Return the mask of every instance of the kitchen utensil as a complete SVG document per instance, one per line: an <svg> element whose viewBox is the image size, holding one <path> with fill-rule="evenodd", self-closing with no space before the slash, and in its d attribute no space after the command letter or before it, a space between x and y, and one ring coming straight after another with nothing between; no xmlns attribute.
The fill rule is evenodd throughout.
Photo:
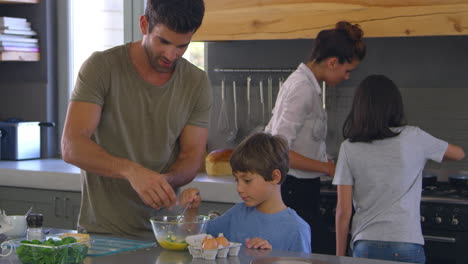
<svg viewBox="0 0 468 264"><path fill-rule="evenodd" d="M284 78L282 77L280 77L278 81L278 85L279 83L278 88L278 93L280 91L282 86L284 82Z"/></svg>
<svg viewBox="0 0 468 264"><path fill-rule="evenodd" d="M234 141L237 136L238 130L237 110L237 102L236 87L236 83L234 80L232 84L233 88L233 104L234 110L233 108L234 114L234 125L233 130L232 128L228 137L228 141Z"/></svg>
<svg viewBox="0 0 468 264"><path fill-rule="evenodd" d="M2 130L0 155L2 160L15 160L36 159L41 157L41 127L50 127L56 125L52 122L27 122L20 119L12 118L8 118L0 123L0 130Z"/></svg>
<svg viewBox="0 0 468 264"><path fill-rule="evenodd" d="M322 105L323 109L327 110L326 109L326 84L324 80L322 83Z"/></svg>
<svg viewBox="0 0 468 264"><path fill-rule="evenodd" d="M271 101L273 101L272 96L273 98L273 82L271 77L269 77L267 81L267 89L268 109L268 120L270 119L272 114L272 110L273 106L272 107L273 102Z"/></svg>
<svg viewBox="0 0 468 264"><path fill-rule="evenodd" d="M227 132L229 129L229 123L227 111L226 107L225 92L225 83L224 78L221 82L221 103L220 112L218 118L218 131L221 132Z"/></svg>
<svg viewBox="0 0 468 264"><path fill-rule="evenodd" d="M150 220L155 237L161 247L172 250L182 250L186 249L188 245L185 240L186 237L190 235L195 235L204 232L206 225L206 223L210 220L208 216L200 215L194 218L193 220L189 221L178 222L178 216L157 216L150 218Z"/></svg>
<svg viewBox="0 0 468 264"><path fill-rule="evenodd" d="M264 126L265 122L264 118L265 114L265 106L263 92L263 82L264 81L260 80L259 85L260 104L262 108L262 111L261 126Z"/></svg>
<svg viewBox="0 0 468 264"><path fill-rule="evenodd" d="M251 78L249 75L247 78L247 97L246 95L247 103L247 117L249 121L251 117L251 111L250 94Z"/></svg>
<svg viewBox="0 0 468 264"><path fill-rule="evenodd" d="M191 205L193 201L190 201L184 208L181 214L180 214L178 219L177 222L181 222L181 221L184 217L187 210ZM201 193L197 192L196 195L197 196Z"/></svg>
<svg viewBox="0 0 468 264"><path fill-rule="evenodd" d="M261 113L262 115L260 120L260 124L256 126L253 130L253 132L256 132L263 131L265 127L265 118L264 120L265 112L265 106L263 92L263 82L261 79L259 82L259 95L260 101Z"/></svg>

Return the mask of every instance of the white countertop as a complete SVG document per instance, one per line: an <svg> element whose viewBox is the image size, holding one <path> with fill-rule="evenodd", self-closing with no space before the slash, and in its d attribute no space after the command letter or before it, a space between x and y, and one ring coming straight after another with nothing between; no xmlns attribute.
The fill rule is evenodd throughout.
<svg viewBox="0 0 468 264"><path fill-rule="evenodd" d="M81 192L81 182L80 169L59 159L39 159L35 160L15 161L0 161L0 186L4 186L30 188ZM242 201L237 194L234 177L230 176L209 176L204 173L199 173L191 183L183 188L190 187L199 188L204 201L216 202L235 203Z"/></svg>

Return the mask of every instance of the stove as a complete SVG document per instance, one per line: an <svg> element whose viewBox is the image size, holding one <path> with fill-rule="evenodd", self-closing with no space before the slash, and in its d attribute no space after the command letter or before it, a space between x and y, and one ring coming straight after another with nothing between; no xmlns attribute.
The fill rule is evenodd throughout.
<svg viewBox="0 0 468 264"><path fill-rule="evenodd" d="M468 264L468 185L455 184L447 178L443 181L427 181L425 176L423 183L421 207L421 224L425 242L426 264L456 264ZM331 254L335 254L335 231L336 193L336 187L329 182L323 182L321 189L320 211L321 215L320 223L323 225L322 229L324 232L320 234L321 245L314 245L314 253ZM431 184L423 184L429 182Z"/></svg>

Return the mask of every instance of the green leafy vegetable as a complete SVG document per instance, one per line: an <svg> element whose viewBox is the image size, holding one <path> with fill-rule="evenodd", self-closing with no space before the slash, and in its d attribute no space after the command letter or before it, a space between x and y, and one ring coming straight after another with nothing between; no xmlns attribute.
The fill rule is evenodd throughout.
<svg viewBox="0 0 468 264"><path fill-rule="evenodd" d="M24 264L78 264L82 263L87 254L88 248L86 244L73 244L78 242L75 237L66 237L60 240L55 240L51 238L45 241L41 242L37 240L27 241L28 240L21 241L22 245L17 248L16 252L20 260Z"/></svg>

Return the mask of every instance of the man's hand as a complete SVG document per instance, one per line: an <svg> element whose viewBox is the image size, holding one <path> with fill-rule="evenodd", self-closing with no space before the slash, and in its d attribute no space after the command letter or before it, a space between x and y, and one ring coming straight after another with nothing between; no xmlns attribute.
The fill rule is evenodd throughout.
<svg viewBox="0 0 468 264"><path fill-rule="evenodd" d="M179 196L179 202L184 209L186 205L190 202L191 202L190 209L198 208L199 207L201 203L201 199L200 192L198 189L194 188L188 188L184 190L183 190Z"/></svg>
<svg viewBox="0 0 468 264"><path fill-rule="evenodd" d="M263 249L272 249L272 247L267 240L256 237L255 237L251 239L247 238L245 242L246 247L248 248Z"/></svg>
<svg viewBox="0 0 468 264"><path fill-rule="evenodd" d="M169 184L164 176L158 173L148 169L141 167L136 170L128 175L127 178L131 185L133 189L137 192L140 197L145 203L153 208L158 209L165 207L170 208L177 203L176 195L173 189Z"/></svg>

